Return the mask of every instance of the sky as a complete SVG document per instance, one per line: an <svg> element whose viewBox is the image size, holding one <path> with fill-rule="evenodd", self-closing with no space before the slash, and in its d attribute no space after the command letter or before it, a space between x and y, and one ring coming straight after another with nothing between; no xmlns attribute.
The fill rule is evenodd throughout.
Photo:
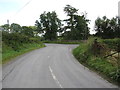
<svg viewBox="0 0 120 90"><path fill-rule="evenodd" d="M94 32L94 23L97 18L97 17L101 17L106 16L111 19L113 17L119 16L118 15L118 3L120 0L0 0L0 25L2 25L6 24L8 19L9 19L10 24L12 23L16 23L21 25L22 26L31 26L35 25L35 21L40 19L39 18L40 14L41 14L45 11L56 11L57 14L59 19L64 20L66 17L66 15L63 10L66 5L68 4L76 8L77 9L79 9L78 13L81 14L82 12L86 12L87 13L87 17L90 21L91 19L89 26L91 29L90 28L90 33L93 34Z"/></svg>

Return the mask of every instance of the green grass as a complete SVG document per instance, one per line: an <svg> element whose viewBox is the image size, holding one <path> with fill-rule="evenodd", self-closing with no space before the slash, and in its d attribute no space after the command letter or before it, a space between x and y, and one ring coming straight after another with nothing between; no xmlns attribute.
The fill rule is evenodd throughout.
<svg viewBox="0 0 120 90"><path fill-rule="evenodd" d="M116 66L107 61L108 60L99 56L98 57L94 56L91 49L91 45L92 45L94 39L96 39L92 37L85 43L80 43L80 45L76 48L73 50L73 54L78 61L82 64L95 71L98 72L105 77L110 81L112 81L116 83L119 83L120 85L120 77L119 79L120 75L120 69L119 71L118 66ZM97 38L99 42L102 42L102 39L98 38Z"/></svg>
<svg viewBox="0 0 120 90"><path fill-rule="evenodd" d="M4 44L3 43L3 47L2 60L3 65L4 64L9 61L16 57L17 56L24 54L24 53L32 51L32 50L40 48L45 47L45 45L41 43L27 43L29 44L24 44L18 48L20 49L16 51L14 50L10 47Z"/></svg>
<svg viewBox="0 0 120 90"><path fill-rule="evenodd" d="M62 44L79 44L81 42L79 41L43 41L43 43L49 43Z"/></svg>
<svg viewBox="0 0 120 90"><path fill-rule="evenodd" d="M116 49L117 51L118 47L119 45L120 47L120 38L116 38L114 39L105 39L104 38L103 43L107 44L109 48L114 49Z"/></svg>

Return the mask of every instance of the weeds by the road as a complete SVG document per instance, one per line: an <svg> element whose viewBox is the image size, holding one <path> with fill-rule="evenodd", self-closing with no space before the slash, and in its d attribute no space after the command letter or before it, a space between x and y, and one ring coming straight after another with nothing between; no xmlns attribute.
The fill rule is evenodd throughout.
<svg viewBox="0 0 120 90"><path fill-rule="evenodd" d="M17 50L17 51L8 46L4 44L3 45L3 50L2 53L3 51L2 56L2 62L3 64L9 61L13 58L17 56L21 55L25 53L33 50L36 49L44 47L45 45L41 43L30 43L28 44L24 44L18 48L21 48Z"/></svg>
<svg viewBox="0 0 120 90"><path fill-rule="evenodd" d="M102 76L103 74L105 78L106 76L108 80L115 82L120 84L120 68L118 68L118 65L114 65L114 64L109 62L109 58L102 58L104 57L100 55L96 56L94 54L92 48L92 44L95 38L91 38L85 43L80 43L80 46L79 46L73 50L73 53L76 58L76 60L77 58L79 62L92 69L102 74ZM98 37L98 41L102 43L103 42L101 38L100 40Z"/></svg>
<svg viewBox="0 0 120 90"><path fill-rule="evenodd" d="M1 41L2 49L2 62L3 64L9 61L13 58L17 56L25 53L35 49L44 47L44 45L41 41L40 43L40 38L38 37L33 37L27 36L23 34L15 33L10 33L3 31L2 34L2 43Z"/></svg>

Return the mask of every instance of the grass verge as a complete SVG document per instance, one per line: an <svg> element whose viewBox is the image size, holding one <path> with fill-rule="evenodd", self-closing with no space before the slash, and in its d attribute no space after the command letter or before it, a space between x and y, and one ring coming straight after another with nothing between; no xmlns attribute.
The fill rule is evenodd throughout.
<svg viewBox="0 0 120 90"><path fill-rule="evenodd" d="M62 44L80 44L81 41L43 41L43 43L49 43Z"/></svg>
<svg viewBox="0 0 120 90"><path fill-rule="evenodd" d="M10 47L4 44L3 44L2 48L3 46L2 60L2 64L5 64L6 63L17 56L18 56L31 51L39 48L45 47L45 45L41 43L26 43L28 44L24 44L18 48L20 49L16 51L14 50Z"/></svg>
<svg viewBox="0 0 120 90"><path fill-rule="evenodd" d="M118 68L119 67L108 62L108 60L104 58L99 56L97 57L93 55L91 48L92 43L95 38L91 38L85 43L80 43L80 46L79 46L73 50L73 54L78 61L82 64L91 69L94 71L98 72L99 74L103 76L103 78L107 79L109 81L114 83L118 85L120 85L120 77L119 79L120 75L120 69ZM100 42L103 40L99 39Z"/></svg>

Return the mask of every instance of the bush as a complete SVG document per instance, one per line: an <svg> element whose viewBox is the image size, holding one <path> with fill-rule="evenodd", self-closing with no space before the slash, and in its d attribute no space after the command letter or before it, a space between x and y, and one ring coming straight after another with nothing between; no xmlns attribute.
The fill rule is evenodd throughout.
<svg viewBox="0 0 120 90"><path fill-rule="evenodd" d="M39 43L39 41L40 43L39 38L33 38L35 37L30 38L27 36L21 34L21 35L17 33L13 33L3 32L2 37L2 41L8 46L12 48L17 51L19 51L21 45L22 46L24 45L22 44L29 43Z"/></svg>
<svg viewBox="0 0 120 90"><path fill-rule="evenodd" d="M73 55L74 55L76 59L78 59L79 62L82 63L87 66L90 67L95 70L100 72L106 76L114 81L116 81L120 83L120 68L119 70L118 66L112 65L109 61L108 63L107 59L100 57L102 56L96 56L98 57L94 56L93 52L92 54L93 50L91 50L92 46L92 43L94 39L93 40L92 38L88 40L87 43L80 43L80 45L76 48L73 50Z"/></svg>
<svg viewBox="0 0 120 90"><path fill-rule="evenodd" d="M40 39L38 38L29 38L29 41L32 43L39 43L40 41Z"/></svg>
<svg viewBox="0 0 120 90"><path fill-rule="evenodd" d="M15 57L24 53L32 50L35 49L39 48L44 47L44 44L41 42L40 42L38 37L33 37L31 38L22 34L21 35L17 33L10 33L3 31L2 34L2 57L3 55L2 59L3 63L7 60L11 59L11 58Z"/></svg>
<svg viewBox="0 0 120 90"><path fill-rule="evenodd" d="M19 46L19 51L17 51L3 43L3 47L2 50L3 48L2 53L2 61L4 64L7 60L8 61L13 58L19 55L23 54L32 50L44 47L44 44L40 43L42 44L38 43L31 43L23 44L23 46Z"/></svg>
<svg viewBox="0 0 120 90"><path fill-rule="evenodd" d="M120 46L120 39L118 38L114 39L103 39L103 43L107 44L109 48L116 50L118 49L118 46Z"/></svg>

